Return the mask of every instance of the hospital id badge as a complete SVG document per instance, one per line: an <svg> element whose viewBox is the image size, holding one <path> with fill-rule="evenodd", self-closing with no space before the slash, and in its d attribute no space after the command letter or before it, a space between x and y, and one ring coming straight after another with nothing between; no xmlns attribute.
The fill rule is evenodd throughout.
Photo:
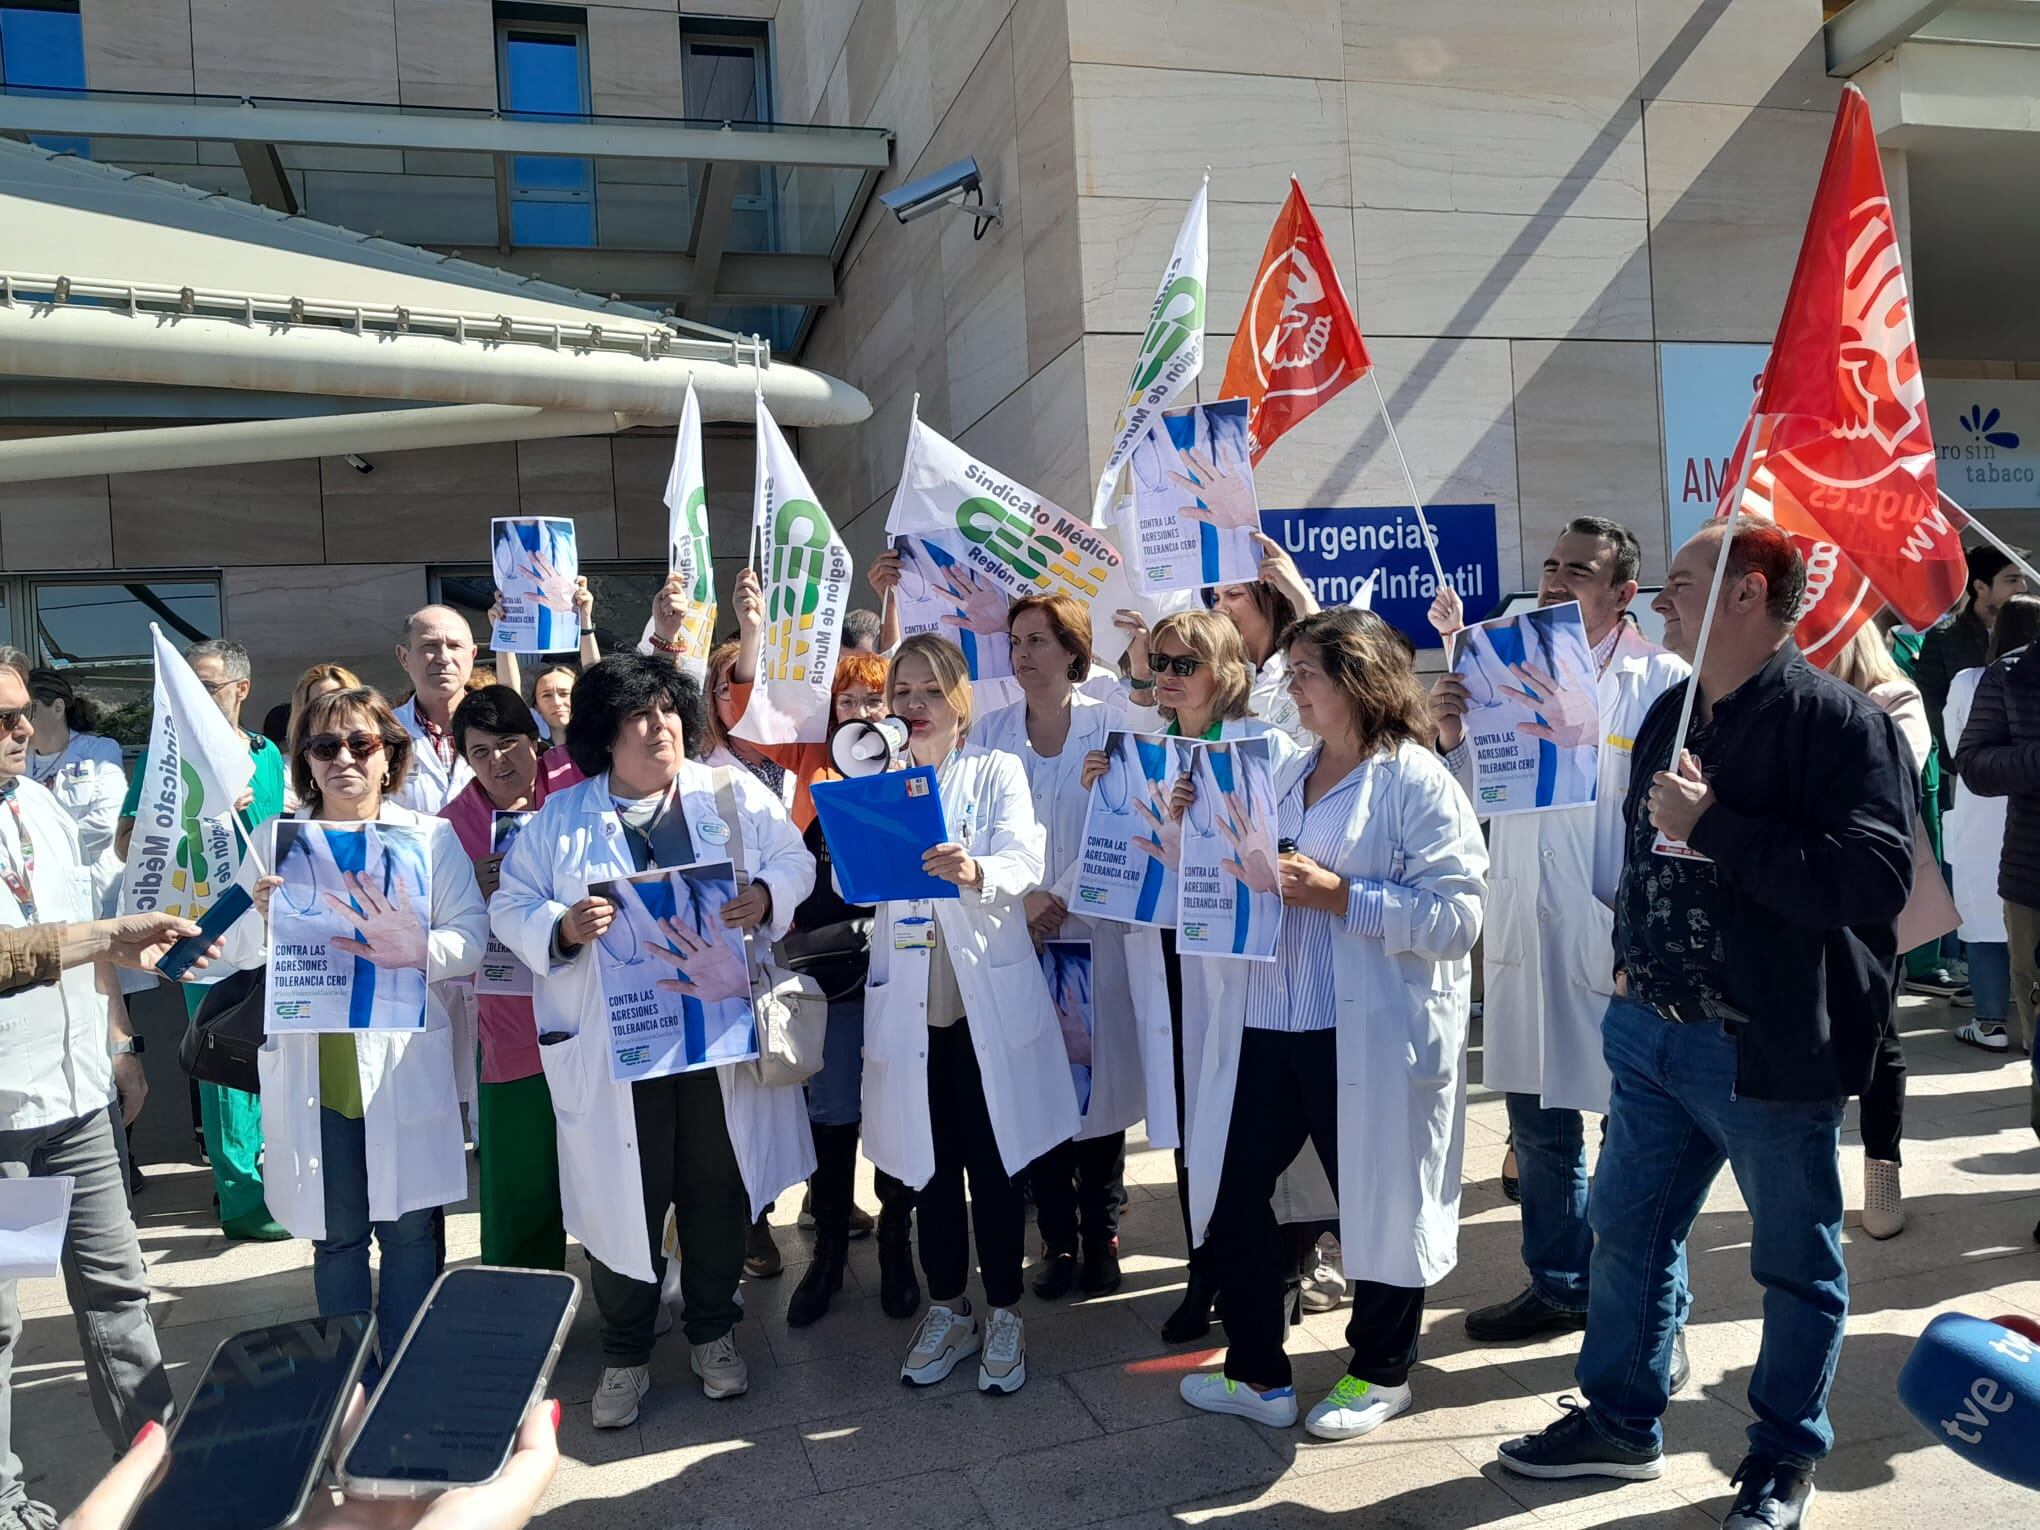
<svg viewBox="0 0 2040 1530"><path fill-rule="evenodd" d="M894 920L893 930L895 951L932 950L935 945L935 927L932 918L919 915L911 915ZM918 908L926 904L917 904Z"/></svg>

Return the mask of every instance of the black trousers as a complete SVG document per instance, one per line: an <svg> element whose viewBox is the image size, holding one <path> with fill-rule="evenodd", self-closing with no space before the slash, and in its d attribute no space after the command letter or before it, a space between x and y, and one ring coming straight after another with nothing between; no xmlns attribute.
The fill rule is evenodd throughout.
<svg viewBox="0 0 2040 1530"><path fill-rule="evenodd" d="M1870 1082L1860 1095L1859 1118L1862 1141L1867 1158L1900 1163L1907 1070L1895 1012L1886 1021L1879 1043Z"/></svg>
<svg viewBox="0 0 2040 1530"><path fill-rule="evenodd" d="M970 1237L974 1233L986 1301L996 1308L1014 1307L1021 1299L1025 1236L1025 1202L1005 1169L985 1101L982 1078L967 1019L950 1026L929 1028L928 1083L934 1173L918 1197L920 1259L931 1301L950 1305L964 1295L968 1284ZM966 1209L965 1176L969 1180L969 1205Z"/></svg>
<svg viewBox="0 0 2040 1530"><path fill-rule="evenodd" d="M1077 1255L1081 1242L1108 1241L1115 1237L1125 1162L1125 1132L1115 1132L1099 1138L1067 1141L1039 1157L1027 1171L1037 1213L1037 1226L1049 1254Z"/></svg>
<svg viewBox="0 0 2040 1530"><path fill-rule="evenodd" d="M730 1332L744 1313L734 1298L742 1275L746 1232L751 1221L748 1196L728 1132L717 1071L707 1070L635 1082L632 1095L653 1279L648 1284L617 1272L591 1257L591 1286L602 1317L602 1346L606 1364L620 1368L647 1365L651 1353L665 1267L663 1235L667 1206L674 1209L680 1251L685 1333L690 1345L708 1343Z"/></svg>
<svg viewBox="0 0 2040 1530"><path fill-rule="evenodd" d="M1186 1107L1182 967L1173 929L1160 930L1171 1025L1172 1053L1175 1088L1175 1109L1179 1143L1186 1140ZM1173 1153L1180 1216L1182 1220L1189 1267L1193 1273L1215 1279L1214 1253L1209 1237L1202 1248L1195 1243L1192 1228L1188 1174L1183 1151L1180 1146Z"/></svg>
<svg viewBox="0 0 2040 1530"><path fill-rule="evenodd" d="M1292 1384L1291 1368L1283 1346L1283 1304L1289 1263L1270 1199L1281 1176L1307 1140L1314 1143L1336 1194L1338 1187L1338 1086L1335 1031L1284 1033L1249 1029L1243 1032L1233 1108L1214 1216L1219 1301L1229 1344L1224 1373L1232 1380L1276 1388ZM1353 1352L1348 1373L1373 1385L1401 1386L1416 1358L1425 1291L1362 1281L1355 1283L1346 1339Z"/></svg>

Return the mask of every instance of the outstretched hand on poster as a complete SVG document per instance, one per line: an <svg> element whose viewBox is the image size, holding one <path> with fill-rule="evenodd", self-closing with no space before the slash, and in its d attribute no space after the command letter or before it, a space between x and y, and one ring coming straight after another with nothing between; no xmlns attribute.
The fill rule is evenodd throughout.
<svg viewBox="0 0 2040 1530"><path fill-rule="evenodd" d="M669 917L658 921L658 927L678 950L653 942L646 942L643 949L650 956L675 968L680 977L658 980L656 988L695 999L705 1005L750 995L744 961L728 943L703 937L683 921Z"/></svg>
<svg viewBox="0 0 2040 1530"><path fill-rule="evenodd" d="M1149 794L1133 798L1133 805L1137 813L1148 825L1153 836L1149 839L1133 838L1129 846L1172 871L1179 868L1182 832L1180 819L1176 814L1172 803L1164 804Z"/></svg>
<svg viewBox="0 0 2040 1530"><path fill-rule="evenodd" d="M1509 667L1529 693L1536 713L1544 719L1541 725L1535 720L1516 724L1516 731L1566 749L1594 743L1599 725L1599 707L1592 684L1577 678L1563 683L1539 667L1526 662Z"/></svg>
<svg viewBox="0 0 2040 1530"><path fill-rule="evenodd" d="M1214 815L1214 822L1234 853L1221 863L1221 869L1255 893L1274 894L1279 892L1280 880L1277 870L1251 826L1244 802L1237 793L1226 793L1222 810Z"/></svg>
<svg viewBox="0 0 2040 1530"><path fill-rule="evenodd" d="M1251 478L1228 463L1209 444L1202 453L1191 449L1180 454L1194 476L1189 478L1172 470L1168 475L1169 481L1192 497L1182 506L1185 516L1221 529L1248 528L1258 531L1260 524L1256 491Z"/></svg>
<svg viewBox="0 0 2040 1530"><path fill-rule="evenodd" d="M954 618L942 618L945 622L978 634L1003 634L1006 630L1007 614L1010 601L1006 593L974 571L959 565L952 565L937 576L941 592L958 606Z"/></svg>
<svg viewBox="0 0 2040 1530"><path fill-rule="evenodd" d="M393 886L394 897L382 894L370 880L350 872L344 879L354 904L329 891L322 896L338 913L354 922L362 938L334 937L330 943L332 950L354 955L382 969L425 969L427 962L426 928L414 910L407 890L401 880Z"/></svg>

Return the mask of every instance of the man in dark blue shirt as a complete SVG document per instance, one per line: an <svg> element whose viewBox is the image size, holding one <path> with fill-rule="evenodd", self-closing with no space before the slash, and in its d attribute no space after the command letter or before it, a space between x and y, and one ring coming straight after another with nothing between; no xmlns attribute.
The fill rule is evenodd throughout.
<svg viewBox="0 0 2040 1530"><path fill-rule="evenodd" d="M1896 921L1911 888L1915 785L1895 724L1857 691L1808 666L1790 640L1805 588L1805 569L1788 536L1769 522L1738 519L1697 688L1687 750L1671 758L1684 687L1665 693L1638 729L1626 815L1627 857L1616 903L1616 993L1602 1025L1613 1085L1609 1131L1588 1207L1594 1235L1587 1331L1575 1375L1587 1404L1537 1435L1504 1443L1501 1464L1531 1477L1657 1478L1687 1232L1725 1162L1751 1211L1751 1273L1765 1288L1763 1345L1750 1384L1749 1448L1724 1530L1794 1530L1803 1520L1814 1467L1834 1443L1826 1411L1848 1307L1837 1143L1845 1100L1865 1086L1897 983ZM1671 651L1692 658L1725 526L1717 521L1678 551L1657 601Z"/></svg>

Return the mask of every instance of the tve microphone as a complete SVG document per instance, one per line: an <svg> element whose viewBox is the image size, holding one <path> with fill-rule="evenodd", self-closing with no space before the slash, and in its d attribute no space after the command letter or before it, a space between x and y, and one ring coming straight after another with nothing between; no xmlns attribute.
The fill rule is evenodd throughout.
<svg viewBox="0 0 2040 1530"><path fill-rule="evenodd" d="M909 728L903 720L889 716L877 722L851 721L839 726L830 742L831 762L844 778L858 778L883 773L897 760L904 757L909 747Z"/></svg>
<svg viewBox="0 0 2040 1530"><path fill-rule="evenodd" d="M2040 1488L2040 1347L2015 1330L1965 1315L1945 1314L1932 1320L1912 1351L1898 1377L1898 1397L1910 1413L1931 1434L1985 1472L2030 1489Z"/></svg>

